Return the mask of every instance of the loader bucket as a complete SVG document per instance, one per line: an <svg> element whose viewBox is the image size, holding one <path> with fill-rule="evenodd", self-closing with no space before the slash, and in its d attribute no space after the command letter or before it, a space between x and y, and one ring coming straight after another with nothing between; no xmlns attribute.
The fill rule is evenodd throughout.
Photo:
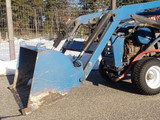
<svg viewBox="0 0 160 120"><path fill-rule="evenodd" d="M13 84L10 88L23 114L28 114L35 110L40 106L51 102L61 98L67 94L72 88L74 86L78 86L83 84L79 81L83 79L85 79L84 76L83 68L82 66L78 67L74 67L73 63L63 54L57 51L52 50L48 50L44 47L41 47L42 44L38 44L37 47L29 46L28 46L23 43L21 43L20 51L19 55L19 59Z"/></svg>

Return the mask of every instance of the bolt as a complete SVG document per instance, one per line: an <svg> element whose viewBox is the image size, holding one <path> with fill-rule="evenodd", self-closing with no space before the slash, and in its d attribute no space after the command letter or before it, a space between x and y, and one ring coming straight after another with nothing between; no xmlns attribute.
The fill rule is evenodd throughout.
<svg viewBox="0 0 160 120"><path fill-rule="evenodd" d="M84 80L84 78L81 78L79 80L82 84Z"/></svg>
<svg viewBox="0 0 160 120"><path fill-rule="evenodd" d="M148 81L149 80L151 80L155 77L153 75L149 73L147 76Z"/></svg>
<svg viewBox="0 0 160 120"><path fill-rule="evenodd" d="M90 63L87 65L91 66L92 64L92 62L88 62Z"/></svg>
<svg viewBox="0 0 160 120"><path fill-rule="evenodd" d="M77 61L74 62L74 67L80 67L81 65L81 63Z"/></svg>
<svg viewBox="0 0 160 120"><path fill-rule="evenodd" d="M133 17L135 15L132 14L129 16Z"/></svg>
<svg viewBox="0 0 160 120"><path fill-rule="evenodd" d="M113 17L116 17L118 15L115 13L114 12Z"/></svg>

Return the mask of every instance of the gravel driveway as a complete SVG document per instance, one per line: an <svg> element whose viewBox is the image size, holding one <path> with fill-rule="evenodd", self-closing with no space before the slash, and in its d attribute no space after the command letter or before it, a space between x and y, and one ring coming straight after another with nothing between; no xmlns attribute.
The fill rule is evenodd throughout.
<svg viewBox="0 0 160 120"><path fill-rule="evenodd" d="M74 88L67 96L62 99L42 107L36 111L31 114L24 116L19 113L19 108L12 95L12 94L8 88L9 84L13 82L13 76L0 77L0 120L160 120L160 94L153 96L148 96L140 95L135 92L136 91L130 82L130 78L117 83L109 83L102 79L98 71L92 71L89 77L83 86L78 87Z"/></svg>

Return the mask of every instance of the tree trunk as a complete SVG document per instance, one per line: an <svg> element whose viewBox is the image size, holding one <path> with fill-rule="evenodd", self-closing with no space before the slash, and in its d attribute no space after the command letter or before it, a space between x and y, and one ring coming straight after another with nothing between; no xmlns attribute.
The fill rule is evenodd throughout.
<svg viewBox="0 0 160 120"><path fill-rule="evenodd" d="M35 26L36 36L37 38L38 31L37 20L37 16L36 9L34 9L34 18Z"/></svg>

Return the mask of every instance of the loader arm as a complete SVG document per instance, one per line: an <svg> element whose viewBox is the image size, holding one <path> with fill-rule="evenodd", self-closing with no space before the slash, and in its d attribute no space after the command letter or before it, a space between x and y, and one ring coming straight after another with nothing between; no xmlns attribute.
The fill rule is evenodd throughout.
<svg viewBox="0 0 160 120"><path fill-rule="evenodd" d="M103 30L103 35L100 39L100 40L92 54L87 63L85 67L84 68L84 72L86 79L95 64L103 50L113 34L114 34L114 32L119 25L119 23L123 20L132 19L135 15L145 11L145 10L150 9L156 8L160 7L160 1L153 1L155 2L150 2L138 4L131 5L119 7L120 8L111 11L110 14L107 14L110 16L110 20L104 22L108 22L109 21L108 25L104 31ZM99 13L97 14L91 14L87 16L87 15L77 18L79 25L82 24L86 24L87 22L86 23L87 19L89 23L90 20L90 17L95 15L95 18L101 14L103 13ZM79 55L77 61L85 52L85 48ZM95 33L94 33L89 36L91 36L95 35ZM107 10L105 13L109 13ZM98 28L100 27L98 26L97 26ZM88 42L90 40L89 38ZM74 30L72 33L73 34ZM85 16L85 20L84 18ZM102 29L101 27L100 29ZM113 15L110 15L111 14ZM93 20L93 17L92 18ZM87 45L88 47L88 44Z"/></svg>

